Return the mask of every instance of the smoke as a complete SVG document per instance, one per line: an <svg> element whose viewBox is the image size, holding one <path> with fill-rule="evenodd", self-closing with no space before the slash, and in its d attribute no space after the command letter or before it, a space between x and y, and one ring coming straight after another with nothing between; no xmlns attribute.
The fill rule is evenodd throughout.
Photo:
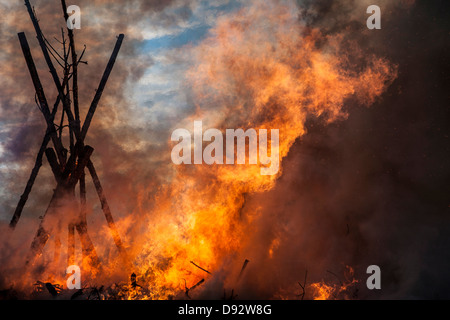
<svg viewBox="0 0 450 320"><path fill-rule="evenodd" d="M444 285L449 282L444 270L448 265L444 247L448 245L447 229L448 199L448 167L444 160L448 155L448 148L444 147L448 134L442 117L447 100L443 84L448 82L448 73L437 70L448 70L448 61L441 54L445 19L436 8L431 9L422 2L416 6L391 7L391 15L383 15L383 31L373 36L364 31L355 32L360 25L353 26L349 11L341 10L346 2L324 2L307 9L314 14L306 20L313 26L320 25L329 35L345 31L344 36L364 45L364 50L388 58L399 66L399 77L383 96L369 109L360 109L352 102L348 103L350 115L346 121L325 126L312 118L306 124L307 134L297 140L283 164L284 173L273 190L253 197L247 201L243 211L250 214L259 208L263 217L253 226L248 247L239 258L252 260L240 292L249 297L267 297L287 297L295 299L302 289L296 283L302 283L307 270L309 283L323 280L328 284L343 282L347 264L356 268L355 278L359 280L357 298L443 298L449 295ZM377 263L382 269L382 291L372 292L365 287L366 267ZM436 34L437 40L427 42L428 34ZM418 64L426 55L428 63ZM272 248L273 254L267 255L267 248ZM391 35L392 30L397 30L395 36Z"/></svg>
<svg viewBox="0 0 450 320"><path fill-rule="evenodd" d="M82 29L75 32L78 51L86 44L85 59L89 65L80 65L80 104L84 113L93 96L118 33L125 33L125 40L86 141L95 148L93 158L125 244L135 264L138 280L152 288L152 298L165 298L192 286L204 277L207 281L190 294L194 297L218 298L234 289L241 298L296 298L307 271L307 283L324 281L330 285L346 280L349 266L355 269L358 293L349 298L395 298L444 297L448 294L439 278L447 267L445 257L440 257L447 245L448 181L448 148L442 148L448 138L444 92L434 85L449 79L442 71L449 67L440 51L445 38L438 36L443 16L423 3L382 1L382 30L370 31L365 26L367 1L271 1L263 5L256 1L238 3L227 12L218 14L220 6L231 5L229 1L213 1L209 12L198 1L78 1L82 11ZM56 95L23 4L0 3L0 15L7 17L0 30L4 48L0 53L0 143L1 217L5 229L22 190L46 126L33 101L33 89L15 33L25 31L50 104ZM279 176L261 178L258 167L174 166L170 161L170 133L177 127L191 128L195 119L212 128L279 128L281 167ZM1 287L8 287L18 275L11 270L21 265L55 183L45 162L17 229L9 239L1 239ZM124 279L116 251L92 186L88 183L88 226L98 253L105 265L111 267L101 281ZM196 26L194 21L203 11L210 31L201 39L160 53L148 54L145 44L149 40L169 37ZM53 2L35 2L36 11L46 37L59 37L65 22ZM365 288L365 267L377 263L382 269L382 292L371 292ZM170 74L161 80L147 71L162 65L171 65ZM168 91L153 91L168 79L180 81ZM245 259L251 260L238 282L238 275ZM52 247L46 249L47 265L51 265ZM211 276L193 265L190 260L212 272ZM434 43L427 34L432 31L437 37ZM143 102L149 91L158 93ZM314 297L310 288L306 298Z"/></svg>
<svg viewBox="0 0 450 320"><path fill-rule="evenodd" d="M395 67L383 59L369 55L365 57L357 50L351 52L346 49L347 41L340 35L333 36L323 35L320 30L306 26L291 3L270 2L263 4L255 4L219 18L209 37L188 52L194 66L187 71L187 89L195 104L195 112L180 123L181 127L190 127L193 120L201 118L208 128L280 128L280 157L285 158L295 141L306 133L305 124L310 116L320 123L328 123L348 117L343 103L353 98L355 104L370 106L396 76ZM247 258L252 262L256 279L244 290L244 296L271 298L279 288L261 286L262 279L277 279L267 274L274 267L282 269L298 267L288 256L281 258L282 267L271 261L284 240L302 245L306 242L292 230L292 235L277 229L280 225L273 219L276 213L266 212L281 202L275 197L257 201L257 205L251 205L259 193L273 189L277 176L266 177L260 176L259 169L248 166L200 166L179 168L160 201L167 201L166 205L156 204L144 248L139 254L141 274L152 274L144 280L156 283L156 287L178 288L181 279L188 279L192 286L204 276L200 270L192 271L191 259L207 269L218 273L206 286L208 296L215 289L217 294L216 279L224 277L227 287L233 284L233 264L238 266ZM287 212L285 220L300 223L293 212ZM283 281L297 282L284 276ZM296 211L304 209L298 202ZM161 268L161 258L167 261Z"/></svg>
<svg viewBox="0 0 450 320"><path fill-rule="evenodd" d="M136 108L136 102L129 94L132 87L154 63L151 56L139 50L143 38L142 30L148 29L145 22L148 18L152 19L152 26L158 26L162 20L167 31L187 18L164 13L164 9L171 6L177 8L190 6L180 1L150 3L145 1L135 1L126 5L105 1L80 1L76 4L82 9L82 29L74 31L78 54L86 47L83 59L88 64L80 64L78 72L81 115L83 119L94 94L119 33L125 33L126 37L113 71L102 98L86 142L95 148L93 159L104 186L117 220L123 220L136 204L136 198L142 187L157 186L158 177L154 172L156 168L148 163L158 162L158 141L149 143L142 149L139 144L147 139L146 133L129 120L131 114ZM0 173L2 201L0 207L3 234L1 247L2 277L11 282L18 275L11 271L24 265L26 254L52 193L55 183L45 159L19 224L12 235L6 228L27 180L45 131L45 122L33 100L33 88L17 37L18 32L25 31L50 107L56 99L56 91L39 47L31 21L23 3L0 2L0 4L0 13L3 18L0 32L3 48L0 54L0 90L1 164ZM31 2L43 32L54 47L62 54L61 33L63 28L67 41L67 33L60 2ZM89 221L91 231L106 225L92 185L88 183ZM106 258L117 253L102 250L100 244L104 235L110 236L109 231L93 236L93 240L98 246L98 253ZM53 237L43 260L51 260ZM129 180L130 175L141 178L139 184ZM66 245L65 229L62 229L62 248ZM30 285L38 279L22 279ZM114 245L111 240L105 247Z"/></svg>

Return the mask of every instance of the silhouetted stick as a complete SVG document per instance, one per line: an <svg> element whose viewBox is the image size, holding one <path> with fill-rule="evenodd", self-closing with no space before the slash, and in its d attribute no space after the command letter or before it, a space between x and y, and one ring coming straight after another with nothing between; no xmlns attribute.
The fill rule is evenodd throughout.
<svg viewBox="0 0 450 320"><path fill-rule="evenodd" d="M190 291L201 285L203 282L204 284L204 281L206 280L202 279L188 290L190 290Z"/></svg>
<svg viewBox="0 0 450 320"><path fill-rule="evenodd" d="M65 180L61 180L58 184L54 192L47 209L42 218L38 231L33 239L30 252L26 264L33 263L38 256L42 254L43 249L49 238L52 230L51 225L45 224L46 219L48 219L49 214L54 214L57 210L58 202L62 200L72 199L74 205L75 201L73 194L73 190L93 151L93 148L89 146L85 146L84 150L75 170L69 178ZM86 238L80 238L89 252L91 252L91 245ZM83 235L83 229L79 235ZM69 228L69 235L70 233L70 226ZM69 246L70 248L70 241Z"/></svg>
<svg viewBox="0 0 450 320"><path fill-rule="evenodd" d="M93 148L89 146L85 146L82 153L81 153L76 166L69 178L67 184L70 187L75 186L78 181L83 173L84 173L84 170L87 165L94 150Z"/></svg>
<svg viewBox="0 0 450 320"><path fill-rule="evenodd" d="M35 16L31 6L29 0L25 0L25 3L36 33L38 41L44 56L44 58L49 68L51 74L64 108L68 117L69 122L69 126L73 126L74 122L74 118L72 113L70 109L70 105L68 104L68 100L66 96L63 91L63 87L62 86L55 68L54 67L46 46L45 40L44 39L38 22ZM80 132L78 131L75 126L74 130L75 136L78 137Z"/></svg>
<svg viewBox="0 0 450 320"><path fill-rule="evenodd" d="M92 242L88 232L86 214L86 193L85 178L84 167L79 178L80 196L80 210L78 219L76 225L76 229L79 234L81 242L83 255L91 259L90 263L94 266L99 267L100 262L96 253L95 248Z"/></svg>
<svg viewBox="0 0 450 320"><path fill-rule="evenodd" d="M75 227L74 223L69 223L68 228L68 258L68 265L71 265L75 264Z"/></svg>
<svg viewBox="0 0 450 320"><path fill-rule="evenodd" d="M54 285L48 282L44 284L46 285L45 286L49 293L54 297L55 297L59 294L58 293Z"/></svg>
<svg viewBox="0 0 450 320"><path fill-rule="evenodd" d="M72 227L75 227L80 237L82 248L83 256L91 259L90 263L95 266L98 266L100 262L96 253L95 248L89 236L87 228L86 211L86 195L85 176L84 169L79 179L80 191L80 210L78 220L72 224Z"/></svg>
<svg viewBox="0 0 450 320"><path fill-rule="evenodd" d="M108 79L113 67L122 43L124 36L123 34L120 34L117 40L112 54L107 65L101 80L98 88L91 104L87 114L80 134L76 135L77 139L77 142L74 148L74 151L71 155L67 163L66 169L63 175L69 174L73 167L77 159L79 150L81 149L84 143L85 138L94 114Z"/></svg>
<svg viewBox="0 0 450 320"><path fill-rule="evenodd" d="M83 295L83 289L81 289L77 290L71 297L70 300L74 300Z"/></svg>
<svg viewBox="0 0 450 320"><path fill-rule="evenodd" d="M231 294L228 298L226 295L226 291L224 288L224 294L222 300L234 300L236 299L238 295L236 294L235 296L234 292L234 289L231 290Z"/></svg>
<svg viewBox="0 0 450 320"><path fill-rule="evenodd" d="M189 292L202 284L202 283L206 280L202 279L200 281L190 288L188 288L186 284L186 280L184 279L183 279L185 282L185 295L190 299L192 298L189 296Z"/></svg>
<svg viewBox="0 0 450 320"><path fill-rule="evenodd" d="M81 130L80 141L84 141L85 138L97 106L101 97L107 81L112 70L119 51L125 34L120 34L117 40L112 54L107 65L99 85L95 95L92 101Z"/></svg>
<svg viewBox="0 0 450 320"><path fill-rule="evenodd" d="M211 274L209 271L201 267L192 261L189 262L192 264L203 271L209 274Z"/></svg>
<svg viewBox="0 0 450 320"><path fill-rule="evenodd" d="M42 166L42 161L43 155L50 139L50 136L47 129L47 131L41 144L41 146L36 157L35 164L32 170L23 193L20 198L19 201L9 225L13 230L17 224L32 188L41 166Z"/></svg>
<svg viewBox="0 0 450 320"><path fill-rule="evenodd" d="M80 200L80 212L79 221L86 221L86 216L87 212L86 211L86 191L85 178L85 174L84 169L79 180Z"/></svg>
<svg viewBox="0 0 450 320"><path fill-rule="evenodd" d="M126 252L122 242L118 231L111 213L111 211L99 179L92 161L88 160L87 167L89 171L91 176L100 201L101 205L103 211L112 235L114 241L120 253L125 261L128 261Z"/></svg>
<svg viewBox="0 0 450 320"><path fill-rule="evenodd" d="M334 273L328 270L325 271L331 274L336 277L340 284L340 286L343 286L343 283L339 277L340 276L338 276Z"/></svg>
<svg viewBox="0 0 450 320"><path fill-rule="evenodd" d="M207 273L211 274L211 272L207 271L209 270L204 269L197 264L193 261L190 261L192 264L201 270L205 271Z"/></svg>
<svg viewBox="0 0 450 320"><path fill-rule="evenodd" d="M50 139L53 141L60 163L65 163L65 150L61 144L61 140L56 137L56 131L53 122L60 100L60 96L58 96L54 104L52 112L50 113L42 86L38 76L25 34L23 32L18 34L22 49L29 71L31 75L44 117L47 123L47 129L35 160L35 164L31 172L24 191L19 200L19 201L9 225L13 230L17 224L30 193L41 166L42 166L42 158ZM69 80L65 77L64 84Z"/></svg>
<svg viewBox="0 0 450 320"><path fill-rule="evenodd" d="M79 110L78 97L77 64L78 66L77 56L75 48L75 43L74 39L73 30L67 27L68 31L69 42L72 60L72 91L74 108L75 120L75 125L79 128L76 130L80 130L79 125L80 127L80 119ZM62 8L65 21L67 21L69 18L67 11L67 8L65 0L61 0Z"/></svg>
<svg viewBox="0 0 450 320"><path fill-rule="evenodd" d="M54 176L57 183L60 183L61 181L61 172L59 164L58 164L55 152L53 149L54 148L47 148L45 152L46 156L52 170Z"/></svg>
<svg viewBox="0 0 450 320"><path fill-rule="evenodd" d="M52 225L46 224L46 217L55 213L57 208L59 205L58 201L64 199L68 194L68 189L64 186L59 183L53 193L52 197L44 214L40 222L38 230L32 242L29 254L26 261L26 265L32 265L38 256L42 255L42 251L48 240L50 236L52 229Z"/></svg>
<svg viewBox="0 0 450 320"><path fill-rule="evenodd" d="M239 281L244 271L247 266L247 265L249 262L249 260L245 259L244 263L242 267L238 277L238 281Z"/></svg>
<svg viewBox="0 0 450 320"><path fill-rule="evenodd" d="M42 254L42 249L45 245L50 237L50 233L41 223L35 236L32 242L29 254L26 260L26 266L31 265L33 265L36 258Z"/></svg>
<svg viewBox="0 0 450 320"><path fill-rule="evenodd" d="M90 265L95 267L99 267L100 263L100 261L97 255L95 248L87 231L87 225L86 221L79 221L75 226L76 229L80 237L81 244L82 248L82 252L84 257L89 257L90 261L89 262Z"/></svg>
<svg viewBox="0 0 450 320"><path fill-rule="evenodd" d="M185 294L190 300L191 298L189 295L189 288L187 286L186 279L182 279L184 280L185 288Z"/></svg>
<svg viewBox="0 0 450 320"><path fill-rule="evenodd" d="M305 276L304 280L303 285L299 282L298 283L299 285L302 289L302 293L298 294L300 295L297 295L301 297L301 300L303 300L306 293L306 285L307 273L307 269L305 272Z"/></svg>
<svg viewBox="0 0 450 320"><path fill-rule="evenodd" d="M57 138L56 130L53 123L54 117L50 112L43 88L38 75L31 53L25 34L22 32L18 34L18 35L23 54L26 61L29 72L34 86L41 110L44 116L47 123L48 130L50 135L59 159L59 160L62 165L64 160L63 155L63 149L61 141Z"/></svg>

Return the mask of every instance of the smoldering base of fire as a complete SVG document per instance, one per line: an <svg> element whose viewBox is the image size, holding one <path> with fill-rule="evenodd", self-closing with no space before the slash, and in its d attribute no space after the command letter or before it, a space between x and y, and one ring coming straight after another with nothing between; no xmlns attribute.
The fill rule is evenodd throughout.
<svg viewBox="0 0 450 320"><path fill-rule="evenodd" d="M199 121L194 121L193 138L189 130L182 128L174 130L171 136L171 141L180 141L173 148L171 154L172 162L177 165L184 164L205 164L209 165L216 164L240 164L261 165L260 171L261 175L273 175L279 172L279 129L270 129L270 143L268 144L268 129L259 129L258 132L252 128L245 130L241 129L225 129L225 147L223 134L220 130L213 128L209 128L203 134L203 120ZM204 149L203 142L210 142ZM194 161L192 163L192 148ZM226 150L224 159L224 146ZM245 144L248 139L248 146Z"/></svg>

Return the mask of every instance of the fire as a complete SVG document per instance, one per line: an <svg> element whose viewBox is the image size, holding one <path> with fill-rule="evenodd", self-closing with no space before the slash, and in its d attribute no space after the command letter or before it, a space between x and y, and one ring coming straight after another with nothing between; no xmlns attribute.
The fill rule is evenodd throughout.
<svg viewBox="0 0 450 320"><path fill-rule="evenodd" d="M336 289L335 287L328 285L324 283L315 283L310 286L314 289L316 293L314 300L330 300L336 290L338 291L341 289Z"/></svg>
<svg viewBox="0 0 450 320"><path fill-rule="evenodd" d="M332 285L322 282L315 283L310 286L313 290L314 294L313 299L316 300L333 300L352 299L356 298L356 291L351 292L351 290L358 281L354 279L350 282L345 284L339 285Z"/></svg>
<svg viewBox="0 0 450 320"><path fill-rule="evenodd" d="M354 270L351 266L346 266L345 279L343 282L338 279L339 284L333 284L327 283L323 281L311 284L310 287L313 291L313 300L323 300L352 299L356 298L357 290L356 285L358 284L358 280L354 278Z"/></svg>
<svg viewBox="0 0 450 320"><path fill-rule="evenodd" d="M194 49L195 66L187 73L197 106L197 112L186 120L186 125L199 117L208 125L217 128L276 128L280 130L279 159L285 158L295 140L306 132L304 124L308 115L321 116L330 122L346 116L343 106L347 98L356 97L365 104L370 104L395 77L395 69L388 62L381 59L368 60L366 69L356 72L350 63L351 59L350 53L344 49L341 38L322 35L319 30L307 30L298 19L295 8L268 3L255 5L219 19L210 36ZM272 188L281 171L276 176L262 176L258 167L245 165L223 166L194 165L177 167L170 183L161 189L142 250L137 253L137 264L154 290L161 292L153 297L164 298L183 289L185 279L193 285L208 274L190 264L192 260L212 273L223 268L224 257L238 251L251 227L251 221L258 218L257 213L250 217L240 217L239 213L244 203L244 194L266 191ZM328 297L337 289L316 285L321 297ZM271 257L278 244L276 239L267 250Z"/></svg>
<svg viewBox="0 0 450 320"><path fill-rule="evenodd" d="M322 117L327 122L345 118L344 104L350 98L355 98L367 105L372 103L396 77L396 69L383 59L367 57L364 68L352 66L352 57L342 37L322 35L320 30L308 28L298 19L298 10L294 5L284 6L277 2L255 4L221 17L206 39L196 47L189 48L194 64L186 75L196 106L196 113L184 121L188 124L200 118L206 126L223 129L228 128L280 129L279 153L280 160L286 157L291 147L297 139L306 133L305 122L308 116ZM216 274L228 269L227 258L239 251L252 229L252 222L260 217L257 211L248 216L239 216L244 203L245 195L270 190L282 172L282 165L277 175L260 175L260 167L252 165L183 165L173 167L173 173L154 199L139 197L138 202L154 201L155 205L145 225L141 235L132 235L134 243L128 247L136 275L135 282L117 284L120 293L116 298L131 299L167 299L190 291ZM330 299L345 291L350 285L334 286L316 282L310 286L315 290L317 299ZM82 269L92 274L103 275L88 261L84 261ZM266 252L272 257L280 245L280 239L274 239ZM140 210L146 207L139 202L131 216L142 216ZM119 230L126 230L118 220ZM108 277L112 270L102 270Z"/></svg>

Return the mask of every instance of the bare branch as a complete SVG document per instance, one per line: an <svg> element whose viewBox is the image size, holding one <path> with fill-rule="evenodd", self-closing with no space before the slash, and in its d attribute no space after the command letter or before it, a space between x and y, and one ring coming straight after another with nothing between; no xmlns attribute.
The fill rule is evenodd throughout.
<svg viewBox="0 0 450 320"><path fill-rule="evenodd" d="M192 264L203 271L209 274L211 274L209 271L201 267L192 261L189 262Z"/></svg>

